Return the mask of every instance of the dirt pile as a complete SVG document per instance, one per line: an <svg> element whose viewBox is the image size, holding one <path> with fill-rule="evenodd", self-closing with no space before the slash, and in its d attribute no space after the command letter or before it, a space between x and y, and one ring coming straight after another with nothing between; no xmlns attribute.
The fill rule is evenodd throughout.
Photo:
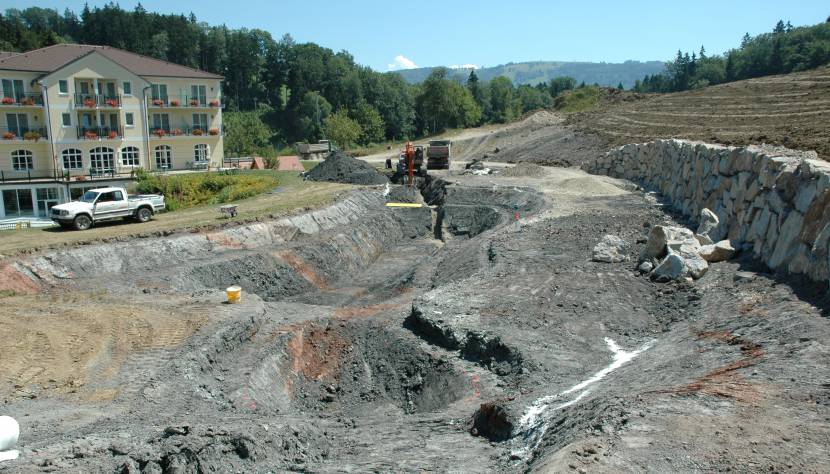
<svg viewBox="0 0 830 474"><path fill-rule="evenodd" d="M388 183L388 179L369 164L364 161L356 159L341 152L337 151L332 153L323 161L306 174L307 179L315 181L325 181L366 185L383 184Z"/></svg>

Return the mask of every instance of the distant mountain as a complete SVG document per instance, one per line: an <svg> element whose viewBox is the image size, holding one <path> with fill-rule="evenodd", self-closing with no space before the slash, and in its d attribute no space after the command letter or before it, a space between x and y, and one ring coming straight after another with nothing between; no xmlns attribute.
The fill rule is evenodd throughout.
<svg viewBox="0 0 830 474"><path fill-rule="evenodd" d="M621 81L626 88L632 87L635 81L642 78L646 75L656 74L664 71L665 63L660 61L641 62L637 61L627 61L623 63L561 62L538 61L534 62L510 63L502 65L477 69L476 72L480 80L489 80L498 76L505 76L511 79L516 85L523 84L535 85L541 82L546 82L555 77L562 76L569 76L574 78L579 82L583 81L589 84L597 83L606 86L617 86ZM396 71L408 82L412 84L422 82L431 72L435 68L428 67ZM468 78L471 68L451 69L451 76L463 81Z"/></svg>

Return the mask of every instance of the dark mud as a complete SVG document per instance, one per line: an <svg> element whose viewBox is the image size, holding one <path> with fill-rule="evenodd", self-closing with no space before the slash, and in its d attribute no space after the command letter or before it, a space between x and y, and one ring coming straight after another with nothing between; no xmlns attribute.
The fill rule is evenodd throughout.
<svg viewBox="0 0 830 474"><path fill-rule="evenodd" d="M387 178L372 166L364 161L354 158L341 152L333 152L327 156L325 160L306 173L306 178L315 181L327 181L354 184L370 185L379 184L384 184L389 182Z"/></svg>

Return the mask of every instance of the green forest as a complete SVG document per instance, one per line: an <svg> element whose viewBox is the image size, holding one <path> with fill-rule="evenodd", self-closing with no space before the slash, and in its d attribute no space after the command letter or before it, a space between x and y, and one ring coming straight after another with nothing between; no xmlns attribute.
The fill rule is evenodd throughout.
<svg viewBox="0 0 830 474"><path fill-rule="evenodd" d="M487 82L478 81L473 71L465 85L451 78L447 69L437 68L422 84L410 85L397 73L380 73L358 64L347 51L336 52L313 43L296 43L289 34L275 40L268 31L253 29L233 29L199 22L194 15L166 15L148 12L139 5L131 12L111 3L103 7L85 8L79 13L32 7L24 10L8 9L0 18L0 51L25 51L64 42L107 45L223 75L223 94L226 105L226 149L233 154L268 153L298 141L332 138L342 147L417 137L445 130L511 120L527 111L552 106L554 95L547 84L515 87L509 79L500 77Z"/></svg>
<svg viewBox="0 0 830 474"><path fill-rule="evenodd" d="M779 21L772 32L752 37L747 33L743 38L739 47L728 51L722 55L707 55L704 46L700 48L699 52L685 53L678 51L675 59L667 64L665 73L647 76L641 81L636 82L633 90L639 92L675 92L695 89L718 84L770 75L790 73L815 68L830 62L830 17L827 22L812 26L794 27L788 22Z"/></svg>

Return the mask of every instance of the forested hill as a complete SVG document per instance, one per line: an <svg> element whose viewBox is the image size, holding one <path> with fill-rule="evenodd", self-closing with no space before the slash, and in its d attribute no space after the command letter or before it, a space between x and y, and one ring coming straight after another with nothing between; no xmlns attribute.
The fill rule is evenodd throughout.
<svg viewBox="0 0 830 474"><path fill-rule="evenodd" d="M629 88L633 86L636 81L647 75L661 74L665 69L665 63L661 61L650 61L646 62L632 61L621 63L566 62L534 61L508 64L477 69L476 72L480 80L487 81L500 76L505 76L512 80L515 85L525 84L534 85L547 82L556 77L566 76L574 78L578 83L592 84L596 83L603 86L615 87L622 83L624 87ZM428 67L398 71L410 85L419 83L427 78L434 68ZM463 81L469 76L470 69L466 68L452 69L452 76Z"/></svg>

